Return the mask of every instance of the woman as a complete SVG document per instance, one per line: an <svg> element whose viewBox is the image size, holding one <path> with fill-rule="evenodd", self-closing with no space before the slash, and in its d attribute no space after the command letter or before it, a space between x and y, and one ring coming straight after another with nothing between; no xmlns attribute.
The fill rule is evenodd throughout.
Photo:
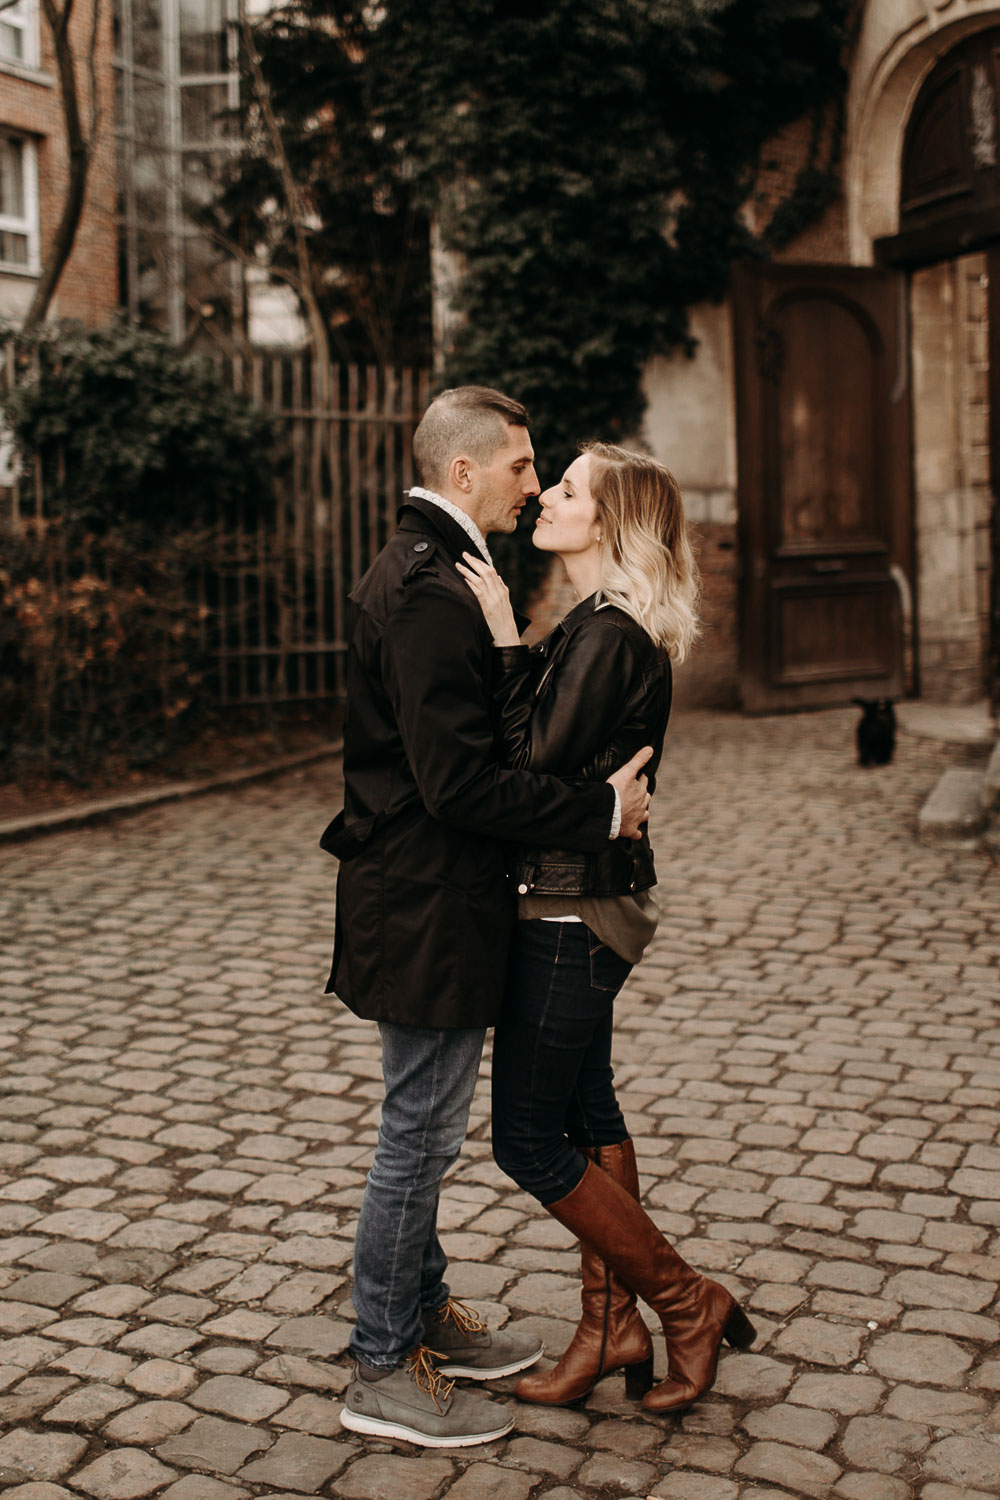
<svg viewBox="0 0 1000 1500"><path fill-rule="evenodd" d="M581 1401L603 1375L624 1368L627 1393L655 1412L681 1411L712 1386L722 1341L749 1348L756 1331L727 1290L696 1272L675 1252L640 1206L635 1151L615 1096L610 1058L614 999L656 930L655 873L646 830L637 842L615 839L600 856L550 849L518 849L514 858L519 910L502 1020L496 1029L493 1064L493 1143L496 1162L581 1240L583 1317L557 1366L522 1377L514 1391L521 1400L557 1405ZM558 484L541 495L533 544L562 558L580 602L537 648L522 647L505 587L494 571L468 554L460 570L479 599L498 649L497 725L506 763L517 767L601 779L644 745L654 750L646 769L652 792L671 703L671 658L682 661L697 631L695 607L698 581L676 480L652 457L606 444L587 443ZM652 1344L635 1302L638 1293L660 1316L668 1352L668 1378L652 1389Z"/></svg>

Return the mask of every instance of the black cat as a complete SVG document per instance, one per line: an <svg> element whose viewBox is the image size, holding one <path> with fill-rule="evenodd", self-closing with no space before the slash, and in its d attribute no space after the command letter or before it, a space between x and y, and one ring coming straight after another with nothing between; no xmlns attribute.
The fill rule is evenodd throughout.
<svg viewBox="0 0 1000 1500"><path fill-rule="evenodd" d="M856 729L856 739L858 754L858 764L865 767L888 764L892 759L896 742L896 719L892 699L865 700L854 697L853 702L862 708L863 712Z"/></svg>

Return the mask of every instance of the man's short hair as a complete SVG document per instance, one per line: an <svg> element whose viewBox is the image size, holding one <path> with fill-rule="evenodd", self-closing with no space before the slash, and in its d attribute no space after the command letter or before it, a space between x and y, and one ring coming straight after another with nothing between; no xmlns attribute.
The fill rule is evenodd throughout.
<svg viewBox="0 0 1000 1500"><path fill-rule="evenodd" d="M448 472L453 458L465 456L484 466L489 464L496 452L506 444L510 426L529 428L530 424L528 413L522 404L494 389L475 385L467 385L444 391L432 401L414 434L412 446L413 458L421 483L428 488L440 488L447 483Z"/></svg>

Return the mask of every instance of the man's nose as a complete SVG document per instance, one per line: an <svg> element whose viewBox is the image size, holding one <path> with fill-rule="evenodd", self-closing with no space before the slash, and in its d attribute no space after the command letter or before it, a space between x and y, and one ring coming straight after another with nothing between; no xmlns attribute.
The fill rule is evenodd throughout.
<svg viewBox="0 0 1000 1500"><path fill-rule="evenodd" d="M540 485L533 465L529 470L525 471L524 478L523 491L526 496L530 497L538 495Z"/></svg>

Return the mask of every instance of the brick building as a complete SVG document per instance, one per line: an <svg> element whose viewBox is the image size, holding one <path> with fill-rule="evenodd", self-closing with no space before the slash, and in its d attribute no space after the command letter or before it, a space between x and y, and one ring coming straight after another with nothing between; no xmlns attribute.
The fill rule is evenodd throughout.
<svg viewBox="0 0 1000 1500"><path fill-rule="evenodd" d="M37 0L18 0L0 12L0 319L18 323L27 311L62 208L69 166L51 35L41 20ZM96 324L105 321L118 306L118 251L112 58L112 22L109 7L99 7L94 57L97 86L95 142L88 180L86 200L72 255L63 273L51 313ZM94 0L74 6L69 32L77 58L87 58L94 19ZM81 114L86 128L91 118L90 69L78 65Z"/></svg>
<svg viewBox="0 0 1000 1500"><path fill-rule="evenodd" d="M98 84L97 124L84 213L50 315L100 324L121 307L148 326L158 327L180 342L212 318L224 329L239 312L243 291L240 271L193 227L192 212L211 190L212 161L236 144L227 113L238 103L235 0L115 0L114 6L100 4L93 71ZM0 318L18 323L26 311L62 208L67 172L67 154L51 35L39 16L38 0L15 0L0 12ZM89 53L96 0L78 0L70 24L85 128L91 116Z"/></svg>
<svg viewBox="0 0 1000 1500"><path fill-rule="evenodd" d="M647 372L646 441L677 474L699 534L705 585L706 637L677 678L687 701L736 704L769 711L847 702L853 696L912 693L941 702L973 702L998 693L1000 626L997 495L1000 489L1000 4L995 0L866 0L851 58L842 198L768 266L739 270L727 301L694 310L697 357L653 361ZM765 200L779 197L806 157L805 125L791 128L765 153L773 164L760 185Z"/></svg>

